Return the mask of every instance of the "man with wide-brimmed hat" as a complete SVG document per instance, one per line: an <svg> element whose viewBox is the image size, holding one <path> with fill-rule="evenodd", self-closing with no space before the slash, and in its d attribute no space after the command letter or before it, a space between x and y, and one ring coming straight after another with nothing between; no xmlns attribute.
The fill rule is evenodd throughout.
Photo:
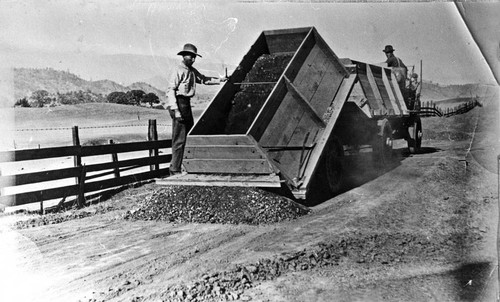
<svg viewBox="0 0 500 302"><path fill-rule="evenodd" d="M386 45L383 51L386 55L387 59L385 62L389 68L391 67L395 76L401 91L404 96L406 92L406 85L407 69L406 65L402 61L402 60L394 55L395 50L392 45Z"/></svg>
<svg viewBox="0 0 500 302"><path fill-rule="evenodd" d="M209 77L202 74L192 66L197 57L202 57L197 52L197 48L192 44L188 43L184 45L183 50L178 53L183 59L176 69L167 91L168 103L168 107L172 120L172 159L170 165L170 175L181 173L182 161L187 134L194 124L190 100L195 95L196 89L196 84L217 85L226 80L226 78L213 77Z"/></svg>

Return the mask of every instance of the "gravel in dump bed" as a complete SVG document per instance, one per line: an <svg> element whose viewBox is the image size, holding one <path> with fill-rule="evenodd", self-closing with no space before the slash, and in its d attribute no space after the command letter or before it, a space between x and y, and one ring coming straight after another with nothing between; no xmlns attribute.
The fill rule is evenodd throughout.
<svg viewBox="0 0 500 302"><path fill-rule="evenodd" d="M285 197L255 188L229 187L178 186L169 186L156 191L139 202L138 206L125 214L125 219L142 220L157 220L175 222L237 224L268 224L297 218L308 213L309 209Z"/></svg>
<svg viewBox="0 0 500 302"><path fill-rule="evenodd" d="M262 55L257 59L252 68L245 77L243 83L259 82L255 84L247 84L241 85L241 90L235 94L232 103L232 107L228 115L227 125L225 131L226 134L241 134L246 132L257 115L265 101L274 87L279 78L294 54L289 53L282 54L266 54ZM262 84L268 82L270 84Z"/></svg>

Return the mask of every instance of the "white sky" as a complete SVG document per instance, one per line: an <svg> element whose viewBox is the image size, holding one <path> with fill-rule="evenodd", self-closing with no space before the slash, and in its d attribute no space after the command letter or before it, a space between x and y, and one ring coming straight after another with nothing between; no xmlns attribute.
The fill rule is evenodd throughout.
<svg viewBox="0 0 500 302"><path fill-rule="evenodd" d="M205 60L237 65L262 30L295 27L315 26L321 35L337 55L371 63L381 62L386 60L382 50L386 44L392 44L396 50L395 54L408 65L418 65L422 58L424 69L424 79L442 83L493 83L493 77L477 47L472 40L454 4L444 2L426 3L240 3L225 1L107 1L103 3L96 1L14 1L0 0L0 52L5 49L64 52L89 52L106 54L125 53L165 56L175 56L185 42L195 43Z"/></svg>

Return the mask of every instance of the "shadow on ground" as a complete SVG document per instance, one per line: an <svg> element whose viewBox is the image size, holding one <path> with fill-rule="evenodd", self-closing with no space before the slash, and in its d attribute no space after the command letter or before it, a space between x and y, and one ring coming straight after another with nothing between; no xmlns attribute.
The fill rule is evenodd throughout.
<svg viewBox="0 0 500 302"><path fill-rule="evenodd" d="M342 164L343 173L342 174L342 185L340 190L332 194L325 186L322 182L317 179L312 183L308 194L308 198L304 201L298 201L307 206L315 206L325 201L371 181L400 166L403 160L414 155L410 154L407 148L393 149L393 156L391 160L382 164L373 160L373 154L370 152L359 153L355 155L346 156ZM417 155L422 154L429 154L442 151L441 149L432 147L422 147ZM326 178L326 175L316 175L315 178Z"/></svg>

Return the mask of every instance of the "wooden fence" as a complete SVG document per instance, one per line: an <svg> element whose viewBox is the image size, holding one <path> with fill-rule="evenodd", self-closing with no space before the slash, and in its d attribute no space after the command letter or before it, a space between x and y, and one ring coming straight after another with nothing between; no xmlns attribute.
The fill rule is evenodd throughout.
<svg viewBox="0 0 500 302"><path fill-rule="evenodd" d="M43 212L43 201L75 196L77 204L81 207L85 204L85 194L121 186L136 182L163 176L168 174L168 168L160 168L160 164L170 163L171 154L160 154L160 149L171 148L171 140L158 140L156 125L156 120L149 120L148 141L116 144L111 139L108 145L86 146L80 145L78 127L73 127L73 146L9 151L0 152L0 163L10 162L31 161L53 158L68 157L74 157L74 167L13 175L0 175L0 188L4 188L30 184L36 184L55 180L74 179L75 184L8 195L0 196L0 204L7 206L15 206L38 202L41 202L41 207ZM109 155L110 162L82 165L82 157ZM118 154L135 151L150 151L148 156L122 160L118 160ZM145 166L150 168L145 171L123 176L123 172L139 168ZM111 176L111 178L95 180L106 176Z"/></svg>
<svg viewBox="0 0 500 302"><path fill-rule="evenodd" d="M449 117L454 115L463 114L471 110L477 106L481 106L480 101L474 100L456 106L452 108L443 109L439 107L432 101L422 102L421 106L419 109L419 115L422 117L438 116L441 117Z"/></svg>

